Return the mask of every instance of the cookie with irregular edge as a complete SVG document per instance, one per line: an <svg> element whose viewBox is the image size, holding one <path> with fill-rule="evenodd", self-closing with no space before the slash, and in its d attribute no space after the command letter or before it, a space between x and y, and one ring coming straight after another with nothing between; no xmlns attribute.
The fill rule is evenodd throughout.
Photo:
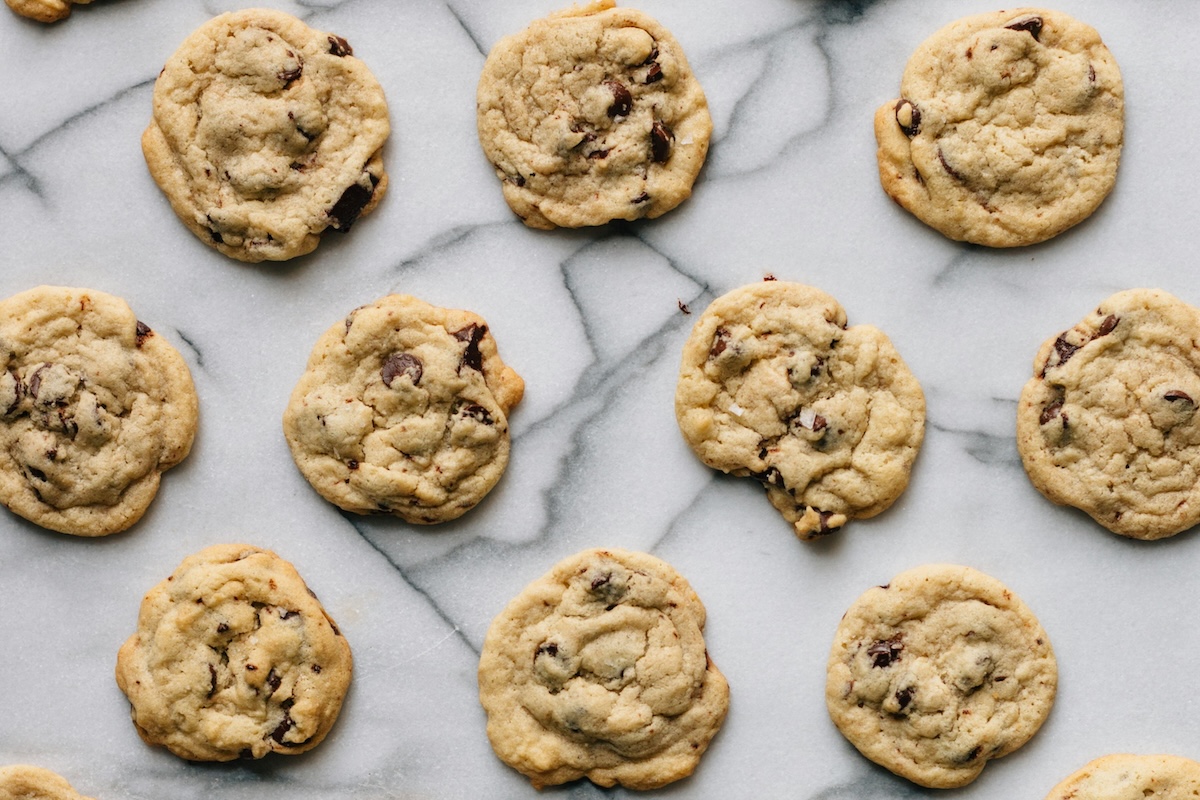
<svg viewBox="0 0 1200 800"><path fill-rule="evenodd" d="M889 507L905 489L924 433L925 403L922 390L885 334L868 324L847 327L845 311L829 294L798 283L769 280L736 289L714 300L697 321L684 347L675 401L676 417L687 442L706 465L734 475L754 477L764 484L770 500L805 541L827 534L854 518L872 517Z"/></svg>
<svg viewBox="0 0 1200 800"><path fill-rule="evenodd" d="M69 16L74 4L88 4L93 0L6 0L7 5L18 14L37 21L46 23L59 21Z"/></svg>
<svg viewBox="0 0 1200 800"><path fill-rule="evenodd" d="M1093 760L1052 789L1045 800L1192 800L1200 795L1200 762L1173 755L1148 755L1112 754Z"/></svg>
<svg viewBox="0 0 1200 800"><path fill-rule="evenodd" d="M1121 535L1141 539L1157 539L1181 532L1200 522L1200 351L1200 310L1158 289L1134 289L1112 295L1076 326L1043 342L1034 360L1034 375L1021 392L1017 414L1017 444L1025 469L1035 487L1051 501L1081 509L1106 528Z"/></svg>
<svg viewBox="0 0 1200 800"><path fill-rule="evenodd" d="M1028 607L999 581L970 567L940 564L923 566L901 573L886 585L869 589L855 601L840 621L829 656L826 690L827 710L838 729L865 757L922 786L939 789L963 786L976 778L989 760L1010 754L1030 739L1048 716L1056 694L1057 666L1048 637Z"/></svg>
<svg viewBox="0 0 1200 800"><path fill-rule="evenodd" d="M10 765L0 767L0 800L92 800L75 791L66 779L48 769L27 765Z"/></svg>
<svg viewBox="0 0 1200 800"><path fill-rule="evenodd" d="M123 299L95 290L41 286L0 301L0 501L10 510L42 527L79 536L100 536L124 530L140 519L157 492L162 472L180 462L190 450L198 424L198 399L184 358L162 337L136 318Z"/></svg>
<svg viewBox="0 0 1200 800"><path fill-rule="evenodd" d="M622 785L634 789L652 789L690 775L726 716L729 699L729 685L708 656L703 637L706 611L690 584L667 563L646 554L616 549L590 549L565 559L527 587L491 622L479 662L480 700L488 715L487 734L499 758L529 778L536 789L585 777L602 786Z"/></svg>
<svg viewBox="0 0 1200 800"><path fill-rule="evenodd" d="M896 202L948 238L994 247L1023 246L1046 240L1087 218L1109 194L1115 182L1123 137L1123 83L1116 62L1093 28L1059 12L1030 7L970 16L944 27L923 43L910 58L901 81L901 98L884 104L874 115L882 187Z"/></svg>
<svg viewBox="0 0 1200 800"><path fill-rule="evenodd" d="M439 308L407 295L391 295L357 309L329 329L316 344L284 414L284 433L300 472L323 497L343 509L357 513L391 513L418 525L454 520L479 503L501 478L511 452L508 415L524 394L524 380L502 361L486 322L473 312Z"/></svg>
<svg viewBox="0 0 1200 800"><path fill-rule="evenodd" d="M600 225L610 221L660 217L687 199L706 156L712 127L706 99L676 39L655 20L635 9L616 8L613 0L599 0L551 15L498 42L487 58L477 89L477 122L481 145L502 183L504 199L527 226L543 229Z"/></svg>
<svg viewBox="0 0 1200 800"><path fill-rule="evenodd" d="M313 251L326 230L348 231L355 220L374 209L387 185L381 151L391 129L382 87L342 37L315 30L286 13L263 9L249 9L220 15L194 31L167 62L155 84L152 120L141 141L150 172L179 217L200 240L231 257L250 262L286 260Z"/></svg>
<svg viewBox="0 0 1200 800"><path fill-rule="evenodd" d="M150 590L142 601L136 632L119 649L115 679L130 701L133 721L143 741L160 746L185 759L200 761L227 761L239 758L260 758L270 752L297 754L312 749L325 738L338 716L352 673L351 649L335 624L292 565L272 552L243 544L212 545L186 558L170 577Z"/></svg>

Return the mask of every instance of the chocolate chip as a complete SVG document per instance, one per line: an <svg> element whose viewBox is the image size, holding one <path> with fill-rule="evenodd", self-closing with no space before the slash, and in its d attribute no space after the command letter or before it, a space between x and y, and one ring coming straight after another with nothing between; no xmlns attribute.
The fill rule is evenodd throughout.
<svg viewBox="0 0 1200 800"><path fill-rule="evenodd" d="M910 101L902 98L895 104L895 118L902 131L910 138L914 137L919 132L921 120L921 113L918 107Z"/></svg>
<svg viewBox="0 0 1200 800"><path fill-rule="evenodd" d="M977 758L981 752L981 746L976 746L969 752L959 759L961 763L969 763Z"/></svg>
<svg viewBox="0 0 1200 800"><path fill-rule="evenodd" d="M28 393L30 397L37 399L41 387L42 373L51 367L52 363L43 363L33 374L30 379L28 385Z"/></svg>
<svg viewBox="0 0 1200 800"><path fill-rule="evenodd" d="M612 577L612 573L605 573L593 579L591 583L591 590L595 591L599 589L610 582Z"/></svg>
<svg viewBox="0 0 1200 800"><path fill-rule="evenodd" d="M631 201L634 204L639 204L650 200L650 195L644 191L643 193L636 197Z"/></svg>
<svg viewBox="0 0 1200 800"><path fill-rule="evenodd" d="M353 55L353 51L347 40L339 36L333 35L328 36L329 46L329 53L335 56L342 57Z"/></svg>
<svg viewBox="0 0 1200 800"><path fill-rule="evenodd" d="M896 692L895 697L899 707L902 710L906 708L910 703L915 693L915 689L912 687L907 687Z"/></svg>
<svg viewBox="0 0 1200 800"><path fill-rule="evenodd" d="M1098 330L1098 336L1102 336L1110 334L1116 327L1120 319L1115 315L1108 315L1102 322Z"/></svg>
<svg viewBox="0 0 1200 800"><path fill-rule="evenodd" d="M612 93L614 99L607 111L607 115L611 118L615 118L627 116L630 112L632 107L632 96L627 88L620 82L613 79L605 80L604 84Z"/></svg>
<svg viewBox="0 0 1200 800"><path fill-rule="evenodd" d="M827 427L827 421L822 415L815 415L813 421L811 429L815 432L819 432L823 430Z"/></svg>
<svg viewBox="0 0 1200 800"><path fill-rule="evenodd" d="M839 528L829 525L829 520L834 516L834 512L830 511L822 510L817 509L819 520L819 527L817 531L813 532L813 536L824 536L834 532Z"/></svg>
<svg viewBox="0 0 1200 800"><path fill-rule="evenodd" d="M655 119L651 129L651 150L653 161L657 163L665 163L671 155L675 138L672 130L665 123Z"/></svg>
<svg viewBox="0 0 1200 800"><path fill-rule="evenodd" d="M336 230L347 232L373 197L375 188L379 182L379 178L369 173L365 173L369 176L371 188L364 187L361 182L350 185L343 193L333 207L327 212Z"/></svg>
<svg viewBox="0 0 1200 800"><path fill-rule="evenodd" d="M904 648L899 634L889 639L875 641L867 650L867 655L871 657L873 667L880 668L887 667L900 659L900 655Z"/></svg>
<svg viewBox="0 0 1200 800"><path fill-rule="evenodd" d="M773 466L769 466L766 470L756 473L752 473L752 477L759 481L765 485L786 489L785 483L779 470Z"/></svg>
<svg viewBox="0 0 1200 800"><path fill-rule="evenodd" d="M717 328L714 335L714 340L709 352L709 359L718 357L727 349L730 335L727 329L723 328Z"/></svg>
<svg viewBox="0 0 1200 800"><path fill-rule="evenodd" d="M1096 81L1096 73L1093 65L1089 64L1088 75L1089 83L1094 84Z"/></svg>
<svg viewBox="0 0 1200 800"><path fill-rule="evenodd" d="M296 610L286 609L279 609L279 616L281 620L287 620L296 617L300 616L300 612Z"/></svg>
<svg viewBox="0 0 1200 800"><path fill-rule="evenodd" d="M149 337L153 335L152 329L140 321L136 321L135 338L136 345L139 349Z"/></svg>
<svg viewBox="0 0 1200 800"><path fill-rule="evenodd" d="M303 72L303 61L297 56L297 62L295 66L281 71L277 74L278 79L284 83L285 88L289 86L301 77Z"/></svg>
<svg viewBox="0 0 1200 800"><path fill-rule="evenodd" d="M222 622L218 624L217 629L216 629L218 633L224 633L229 630L229 626L226 622Z"/></svg>
<svg viewBox="0 0 1200 800"><path fill-rule="evenodd" d="M213 664L209 664L208 668L210 675L210 688L206 696L207 698L211 698L216 693L217 687L217 672Z"/></svg>
<svg viewBox="0 0 1200 800"><path fill-rule="evenodd" d="M292 747L296 744L284 742L284 737L290 729L294 726L294 722L291 718L289 714L285 712L283 719L270 735L276 743L287 746L291 744Z"/></svg>
<svg viewBox="0 0 1200 800"><path fill-rule="evenodd" d="M550 642L542 644L538 647L535 653L535 660L538 656L547 655L554 659L558 654L558 647L556 643Z"/></svg>
<svg viewBox="0 0 1200 800"><path fill-rule="evenodd" d="M487 425L493 425L494 421L487 409L482 406L475 404L464 404L458 408L457 413L465 418L471 418Z"/></svg>
<svg viewBox="0 0 1200 800"><path fill-rule="evenodd" d="M1062 406L1062 401L1054 401L1043 409L1039 419L1041 425L1047 424L1060 415Z"/></svg>
<svg viewBox="0 0 1200 800"><path fill-rule="evenodd" d="M952 178L961 183L965 183L964 177L952 167L946 158L942 148L939 146L937 151L939 160L944 169Z"/></svg>
<svg viewBox="0 0 1200 800"><path fill-rule="evenodd" d="M359 462L355 459L350 459L347 463L347 467L352 471L357 470L359 466Z"/></svg>
<svg viewBox="0 0 1200 800"><path fill-rule="evenodd" d="M1080 348L1080 346L1072 344L1066 340L1066 333L1064 333L1056 339L1054 346L1055 351L1058 356L1058 365L1066 363Z"/></svg>
<svg viewBox="0 0 1200 800"><path fill-rule="evenodd" d="M1035 41L1040 41L1040 36L1043 26L1043 20L1040 16L1029 17L1029 18L1011 23L1005 27L1010 30L1025 31L1030 33Z"/></svg>
<svg viewBox="0 0 1200 800"><path fill-rule="evenodd" d="M652 63L644 80L645 85L652 84L661 80L664 76L661 66L657 63Z"/></svg>
<svg viewBox="0 0 1200 800"><path fill-rule="evenodd" d="M611 151L610 149L597 149L586 154L586 158L591 159L602 159L607 157Z"/></svg>
<svg viewBox="0 0 1200 800"><path fill-rule="evenodd" d="M479 347L479 343L487 332L486 326L472 324L453 333L456 339L467 343L462 356L461 364L478 371L482 372L482 355Z"/></svg>
<svg viewBox="0 0 1200 800"><path fill-rule="evenodd" d="M1190 395L1180 390L1169 390L1164 394L1164 398L1168 401L1183 401L1194 405L1194 401Z"/></svg>
<svg viewBox="0 0 1200 800"><path fill-rule="evenodd" d="M393 353L385 361L380 371L382 379L385 385L390 388L394 380L399 376L406 375L414 386L418 385L423 374L423 362L419 358L408 353Z"/></svg>

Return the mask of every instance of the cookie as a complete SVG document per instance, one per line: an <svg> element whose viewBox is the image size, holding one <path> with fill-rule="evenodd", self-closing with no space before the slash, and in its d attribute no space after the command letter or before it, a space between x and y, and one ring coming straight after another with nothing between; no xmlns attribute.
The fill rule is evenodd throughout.
<svg viewBox="0 0 1200 800"><path fill-rule="evenodd" d="M37 21L46 23L59 21L66 18L70 15L74 4L87 4L93 0L6 0L9 7L18 14Z"/></svg>
<svg viewBox="0 0 1200 800"><path fill-rule="evenodd" d="M690 775L725 718L729 699L728 683L708 657L703 637L705 610L694 590L671 566L653 556L616 549L592 549L570 556L523 590L492 622L485 639L479 665L480 700L488 716L487 734L499 758L529 778L536 789L585 777L602 786L618 784L634 789L652 789Z"/></svg>
<svg viewBox="0 0 1200 800"><path fill-rule="evenodd" d="M544 229L601 225L610 221L660 217L687 199L707 153L712 126L705 96L674 36L653 19L640 11L615 7L613 0L595 0L536 21L523 31L498 41L486 60L477 90L477 121L481 146L501 181L505 200L527 226Z"/></svg>
<svg viewBox="0 0 1200 800"><path fill-rule="evenodd" d="M123 299L95 290L42 286L0 301L0 501L10 510L43 527L79 536L100 536L124 530L140 519L157 492L162 472L180 462L190 451L198 423L198 402L188 367L181 356L163 337L138 320Z"/></svg>
<svg viewBox="0 0 1200 800"><path fill-rule="evenodd" d="M455 519L479 503L501 478L511 451L507 416L523 395L524 381L502 361L485 320L468 311L439 308L407 295L391 295L357 309L320 336L284 413L284 432L298 469L323 497L343 509L357 513L392 513L414 524L432 524Z"/></svg>
<svg viewBox="0 0 1200 800"><path fill-rule="evenodd" d="M963 786L976 778L989 760L1012 753L1032 737L1047 717L1056 694L1057 666L1047 635L1028 607L999 581L967 566L929 565L903 572L886 585L869 589L854 602L838 626L828 662L826 700L829 713L838 729L865 757L924 787L945 788Z"/></svg>
<svg viewBox="0 0 1200 800"><path fill-rule="evenodd" d="M889 507L905 489L924 433L925 402L921 388L885 334L870 325L847 327L845 311L828 293L798 283L770 280L738 288L716 299L698 319L684 347L675 401L676 417L686 441L706 465L734 475L754 477L764 484L771 503L792 523L799 538L809 540L830 533L851 519L874 516Z"/></svg>
<svg viewBox="0 0 1200 800"><path fill-rule="evenodd" d="M1045 800L1191 800L1200 795L1200 764L1189 759L1171 755L1148 755L1114 754L1093 760L1050 791Z"/></svg>
<svg viewBox="0 0 1200 800"><path fill-rule="evenodd" d="M150 590L142 601L136 632L119 649L115 680L131 702L133 722L143 740L194 761L227 761L240 758L260 758L270 752L297 754L312 749L324 739L336 720L351 679L352 659L348 643L292 565L273 552L242 544L214 545L186 558L170 577Z"/></svg>
<svg viewBox="0 0 1200 800"><path fill-rule="evenodd" d="M1035 487L1053 502L1081 509L1106 528L1121 535L1141 539L1157 539L1175 534L1200 523L1200 347L1200 310L1158 289L1134 289L1112 295L1076 326L1043 342L1034 360L1034 376L1023 388L1017 410L1017 444L1025 469Z"/></svg>
<svg viewBox="0 0 1200 800"><path fill-rule="evenodd" d="M994 247L1023 246L1049 239L1088 217L1113 189L1123 140L1123 84L1117 64L1093 28L1059 12L1031 7L970 16L948 25L920 45L907 64L901 83L901 98L885 103L874 116L882 188L901 206L949 238Z"/></svg>
<svg viewBox="0 0 1200 800"><path fill-rule="evenodd" d="M231 257L249 262L286 260L315 250L325 230L348 231L355 221L375 208L387 186L381 151L390 129L383 89L344 38L312 29L289 14L265 9L251 9L219 15L195 31L169 59L155 83L152 120L141 141L151 175L168 198L176 214L201 241Z"/></svg>
<svg viewBox="0 0 1200 800"><path fill-rule="evenodd" d="M63 777L49 770L29 765L8 765L0 768L0 800L91 800L77 793Z"/></svg>

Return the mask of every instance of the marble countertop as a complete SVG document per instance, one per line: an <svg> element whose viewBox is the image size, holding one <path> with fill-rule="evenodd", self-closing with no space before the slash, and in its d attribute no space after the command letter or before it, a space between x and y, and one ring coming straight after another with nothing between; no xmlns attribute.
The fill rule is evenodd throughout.
<svg viewBox="0 0 1200 800"><path fill-rule="evenodd" d="M272 5L346 37L385 87L394 131L384 154L392 184L380 207L348 236L327 239L315 254L282 265L237 263L200 244L178 221L147 173L139 147L156 74L182 40L211 15L247 5L226 0L101 0L48 27L0 12L0 296L49 282L117 293L185 355L201 398L201 429L189 459L169 473L144 520L125 533L91 541L47 532L6 513L0 517L0 632L5 643L0 698L0 763L34 763L57 771L94 798L529 798L539 794L491 753L474 677L484 630L509 599L559 559L588 546L618 546L651 552L675 565L708 606L708 649L732 685L731 713L694 776L650 796L1036 799L1089 759L1112 752L1171 753L1200 759L1195 531L1150 544L1123 539L1042 498L1025 477L1014 444L1014 409L1038 345L1119 289L1156 286L1200 304L1193 235L1198 228L1196 133L1200 4L1173 0L1066 0L1056 7L1098 27L1122 68L1127 96L1126 146L1115 191L1090 220L1041 246L999 252L949 241L897 208L878 187L871 119L876 106L894 96L909 52L945 22L998 6L981 0L642 0L638 5L676 33L706 91L715 121L714 143L692 199L657 221L572 232L527 230L508 210L475 138L474 90L486 52L496 40L562 5L555 0L275 0ZM681 347L698 310L719 294L769 274L818 286L839 298L853 323L871 322L887 332L927 392L927 434L907 492L890 511L813 545L799 542L753 481L723 477L699 464L679 435L671 406ZM280 415L317 336L351 309L394 291L481 313L528 390L511 418L515 446L507 474L489 499L459 521L432 529L340 513L311 490L294 467L281 432ZM139 741L113 678L116 650L133 629L141 596L196 549L232 540L270 547L294 563L343 629L355 652L355 680L333 734L310 754L227 764L190 764ZM835 730L824 709L825 658L840 615L865 588L927 562L967 563L1002 580L1028 603L1050 634L1060 662L1060 692L1049 721L1031 742L960 791L922 790L864 760ZM549 797L632 796L582 782L543 791Z"/></svg>

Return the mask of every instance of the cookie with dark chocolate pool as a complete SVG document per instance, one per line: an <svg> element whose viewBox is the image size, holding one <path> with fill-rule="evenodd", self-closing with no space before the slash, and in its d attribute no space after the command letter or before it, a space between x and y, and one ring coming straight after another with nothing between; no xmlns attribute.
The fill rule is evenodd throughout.
<svg viewBox="0 0 1200 800"><path fill-rule="evenodd" d="M471 312L436 307L408 295L391 295L356 310L330 328L315 345L306 370L293 391L283 421L285 435L300 472L323 497L343 509L357 513L392 513L414 524L432 524L457 518L480 502L499 480L507 465L510 448L508 415L522 397L525 383L501 358L485 320Z"/></svg>
<svg viewBox="0 0 1200 800"><path fill-rule="evenodd" d="M313 251L326 230L345 232L378 204L387 186L381 151L391 129L383 89L344 38L312 29L286 13L263 9L250 9L217 16L194 32L167 62L155 84L152 121L142 137L143 152L152 175L169 200L176 214L201 241L231 257L250 262L286 260Z"/></svg>

